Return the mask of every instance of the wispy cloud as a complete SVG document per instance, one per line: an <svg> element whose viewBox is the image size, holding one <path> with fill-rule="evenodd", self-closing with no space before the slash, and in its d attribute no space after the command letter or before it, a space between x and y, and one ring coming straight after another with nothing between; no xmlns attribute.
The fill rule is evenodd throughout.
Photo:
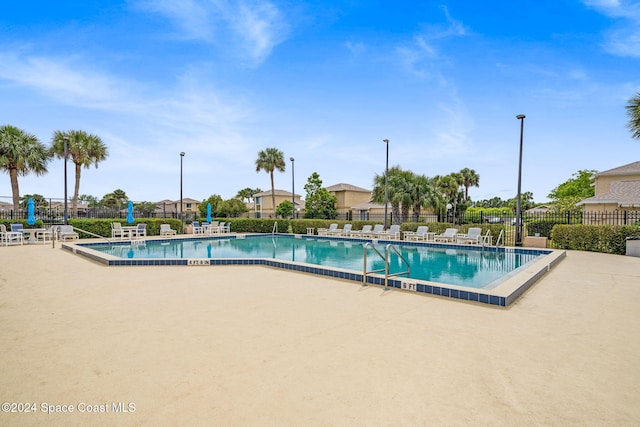
<svg viewBox="0 0 640 427"><path fill-rule="evenodd" d="M446 24L432 25L426 25L420 33L416 34L410 42L401 46L396 47L395 52L397 57L402 65L413 74L422 78L432 78L443 81L443 79L436 66L436 61L440 62L447 59L441 55L437 45L440 40L452 37L458 37L465 36L468 32L467 28L460 22L452 18L446 6L441 7L446 19Z"/></svg>
<svg viewBox="0 0 640 427"><path fill-rule="evenodd" d="M183 0L179 2L172 0L162 0L156 1L140 0L133 3L137 9L152 13L160 14L173 23L179 32L178 36L186 39L197 40L225 49L229 48L240 58L258 64L265 60L276 46L285 40L289 31L289 27L281 10L268 0ZM219 40L232 41L231 46L221 44Z"/></svg>
<svg viewBox="0 0 640 427"><path fill-rule="evenodd" d="M603 14L616 20L612 28L605 33L604 49L608 52L615 55L629 57L640 57L640 3L634 1L616 0L582 0L585 5L598 11Z"/></svg>

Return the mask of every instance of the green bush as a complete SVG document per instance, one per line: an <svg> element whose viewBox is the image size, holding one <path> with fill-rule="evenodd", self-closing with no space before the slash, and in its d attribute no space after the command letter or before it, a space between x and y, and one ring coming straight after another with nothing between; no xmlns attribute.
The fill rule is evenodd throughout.
<svg viewBox="0 0 640 427"><path fill-rule="evenodd" d="M626 238L640 235L640 227L636 226L588 225L578 224L580 225L556 225L551 232L551 237L553 246L560 249L566 249L608 253L622 255L626 253Z"/></svg>
<svg viewBox="0 0 640 427"><path fill-rule="evenodd" d="M179 232L181 223L179 219L163 218L137 218L133 224L128 224L120 218L114 219L69 219L68 224L79 229L84 230L103 237L111 238L111 224L115 222L120 222L123 226L132 225L143 223L147 224L146 228L148 236L156 236L160 234L160 224L170 224L171 228ZM91 238L96 237L89 234L78 231L80 238Z"/></svg>
<svg viewBox="0 0 640 427"><path fill-rule="evenodd" d="M544 219L542 220L537 220L525 223L527 230L527 234L530 236L534 236L537 232L542 237L551 238L551 232L554 226L560 224L566 224L567 222L562 220L552 219Z"/></svg>

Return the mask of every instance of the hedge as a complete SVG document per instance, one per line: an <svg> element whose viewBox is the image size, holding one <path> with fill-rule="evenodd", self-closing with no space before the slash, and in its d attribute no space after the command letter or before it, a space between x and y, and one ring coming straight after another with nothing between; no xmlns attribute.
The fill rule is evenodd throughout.
<svg viewBox="0 0 640 427"><path fill-rule="evenodd" d="M626 253L626 238L640 235L640 227L635 225L631 226L595 225L580 225L556 225L551 232L551 237L554 247L561 249L566 249L599 252L623 255Z"/></svg>
<svg viewBox="0 0 640 427"><path fill-rule="evenodd" d="M551 232L554 226L560 224L567 224L567 222L560 220L545 219L541 220L537 220L525 223L529 236L532 236L539 232L540 237L544 237L551 238Z"/></svg>

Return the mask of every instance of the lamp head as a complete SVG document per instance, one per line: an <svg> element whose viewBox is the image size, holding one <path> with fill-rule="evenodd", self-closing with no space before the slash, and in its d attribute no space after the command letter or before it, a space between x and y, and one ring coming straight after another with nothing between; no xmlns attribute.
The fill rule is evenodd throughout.
<svg viewBox="0 0 640 427"><path fill-rule="evenodd" d="M524 119L526 116L523 114L519 114L521 115L517 115L516 118L519 119Z"/></svg>
<svg viewBox="0 0 640 427"><path fill-rule="evenodd" d="M180 152L180 156L182 157L185 156L185 152Z"/></svg>
<svg viewBox="0 0 640 427"><path fill-rule="evenodd" d="M296 160L292 157L290 157L290 161L294 162L292 161Z"/></svg>
<svg viewBox="0 0 640 427"><path fill-rule="evenodd" d="M382 141L388 144L389 140L387 139L385 139Z"/></svg>

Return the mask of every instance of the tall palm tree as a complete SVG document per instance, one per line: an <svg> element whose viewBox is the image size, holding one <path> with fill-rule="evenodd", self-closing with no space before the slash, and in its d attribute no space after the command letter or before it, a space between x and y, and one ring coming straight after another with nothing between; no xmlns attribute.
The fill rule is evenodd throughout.
<svg viewBox="0 0 640 427"><path fill-rule="evenodd" d="M632 133L632 137L636 139L640 139L640 92L639 92L629 100L626 108L629 119L627 126Z"/></svg>
<svg viewBox="0 0 640 427"><path fill-rule="evenodd" d="M424 175L415 175L412 184L412 191L413 209L415 218L414 221L419 221L421 210L423 208L431 207L435 209L438 205L436 186L434 180Z"/></svg>
<svg viewBox="0 0 640 427"><path fill-rule="evenodd" d="M48 151L46 146L39 141L36 136L16 127L9 125L5 125L0 128L0 170L6 171L9 175L11 184L13 200L13 210L18 212L20 199L19 193L18 176L22 175L26 175L32 172L38 175L44 175L47 171L47 164L51 156Z"/></svg>
<svg viewBox="0 0 640 427"><path fill-rule="evenodd" d="M468 201L468 191L471 186L475 187L479 187L479 180L480 178L478 174L475 170L467 168L463 168L459 173L462 177L462 184L465 189L465 202Z"/></svg>
<svg viewBox="0 0 640 427"><path fill-rule="evenodd" d="M258 153L258 158L255 163L256 165L256 172L260 172L262 170L270 174L272 197L272 204L274 211L274 216L276 207L275 200L274 173L275 170L282 172L284 172L286 168L283 152L275 148L268 148Z"/></svg>
<svg viewBox="0 0 640 427"><path fill-rule="evenodd" d="M447 199L447 203L451 203L453 208L453 218L455 224L457 212L458 193L460 192L460 188L462 184L462 176L458 173L452 173L439 179L438 184L440 189Z"/></svg>
<svg viewBox="0 0 640 427"><path fill-rule="evenodd" d="M410 183L413 173L409 171L404 171L398 166L394 166L388 169L388 200L391 207L392 219L394 224L399 224L403 216L408 216L408 209L412 204ZM376 174L374 177L374 187L372 191L372 201L383 204L385 203L385 174L383 173L380 175Z"/></svg>
<svg viewBox="0 0 640 427"><path fill-rule="evenodd" d="M72 209L73 214L77 217L77 209L79 193L81 173L81 168L84 167L88 169L93 163L97 169L99 162L105 160L108 155L108 151L106 146L98 136L81 131L73 130L67 132L55 131L52 142L51 153L59 158L64 158L64 150L65 136L67 139L67 153L75 165L75 182Z"/></svg>

